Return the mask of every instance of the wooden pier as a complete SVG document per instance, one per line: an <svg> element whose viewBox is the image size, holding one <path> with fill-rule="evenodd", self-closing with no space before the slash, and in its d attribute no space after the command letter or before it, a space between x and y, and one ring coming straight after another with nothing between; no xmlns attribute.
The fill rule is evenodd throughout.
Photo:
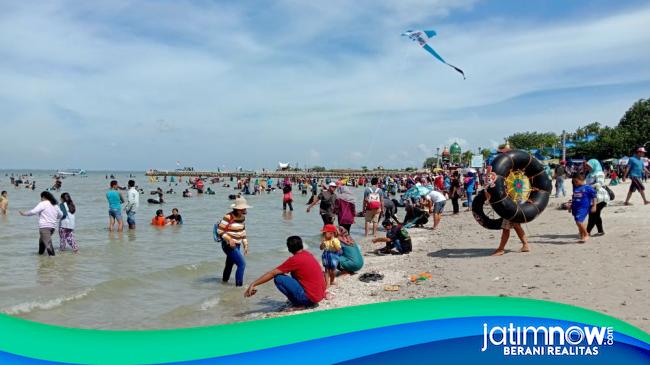
<svg viewBox="0 0 650 365"><path fill-rule="evenodd" d="M146 176L155 177L173 176L178 177L205 177L209 178L213 177L226 178L232 177L237 178L283 178L287 177L292 178L333 178L337 179L342 178L356 178L365 177L365 178L400 175L401 176L416 173L416 171L393 170L345 170L313 171L232 171L228 172L216 171L180 171L150 170L146 172ZM417 171L421 173L426 171Z"/></svg>

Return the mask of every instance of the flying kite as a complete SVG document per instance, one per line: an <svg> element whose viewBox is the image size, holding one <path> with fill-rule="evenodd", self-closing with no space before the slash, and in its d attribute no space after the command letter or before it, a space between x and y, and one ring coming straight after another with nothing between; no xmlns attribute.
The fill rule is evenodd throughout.
<svg viewBox="0 0 650 365"><path fill-rule="evenodd" d="M432 30L408 30L400 35L404 36L408 36L411 40L416 42L424 49L431 54L440 61L445 64L454 69L458 72L465 78L464 72L460 69L448 63L427 43L432 37L436 35L436 32Z"/></svg>

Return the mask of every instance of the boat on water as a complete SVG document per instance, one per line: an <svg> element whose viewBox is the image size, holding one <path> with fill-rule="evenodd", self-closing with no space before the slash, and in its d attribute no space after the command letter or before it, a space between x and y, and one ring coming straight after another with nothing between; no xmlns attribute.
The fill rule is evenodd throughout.
<svg viewBox="0 0 650 365"><path fill-rule="evenodd" d="M57 172L57 175L64 176L86 176L87 174L86 170L80 169L62 169Z"/></svg>

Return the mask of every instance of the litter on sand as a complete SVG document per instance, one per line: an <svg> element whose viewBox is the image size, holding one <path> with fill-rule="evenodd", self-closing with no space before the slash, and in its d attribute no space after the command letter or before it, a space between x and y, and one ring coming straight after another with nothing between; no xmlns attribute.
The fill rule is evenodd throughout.
<svg viewBox="0 0 650 365"><path fill-rule="evenodd" d="M384 287L384 291L388 291L392 292L399 291L400 287L399 285L385 285Z"/></svg>
<svg viewBox="0 0 650 365"><path fill-rule="evenodd" d="M415 275L410 275L409 278L411 282L425 281L426 280L432 279L432 275L430 273L426 272L422 272L422 273Z"/></svg>
<svg viewBox="0 0 650 365"><path fill-rule="evenodd" d="M376 272L371 272L369 273L365 273L361 275L360 274L359 280L367 283L373 281L379 281L383 279L384 277L385 276Z"/></svg>

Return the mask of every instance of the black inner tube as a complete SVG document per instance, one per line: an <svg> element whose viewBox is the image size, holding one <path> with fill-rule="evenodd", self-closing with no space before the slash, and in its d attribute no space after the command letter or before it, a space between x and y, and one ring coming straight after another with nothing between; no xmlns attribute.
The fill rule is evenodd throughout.
<svg viewBox="0 0 650 365"><path fill-rule="evenodd" d="M548 205L552 184L541 163L528 153L520 150L513 150L496 156L492 164L492 170L497 176L492 186L488 186L487 190L490 195L490 205L499 216L514 223L526 223L535 219Z"/></svg>
<svg viewBox="0 0 650 365"><path fill-rule="evenodd" d="M487 213L485 209L490 207L490 205L485 203L488 201L486 196L485 191L482 190L477 194L472 203L472 211L474 218L479 224L485 228L492 230L499 230L502 228L503 218L499 217L494 217Z"/></svg>

